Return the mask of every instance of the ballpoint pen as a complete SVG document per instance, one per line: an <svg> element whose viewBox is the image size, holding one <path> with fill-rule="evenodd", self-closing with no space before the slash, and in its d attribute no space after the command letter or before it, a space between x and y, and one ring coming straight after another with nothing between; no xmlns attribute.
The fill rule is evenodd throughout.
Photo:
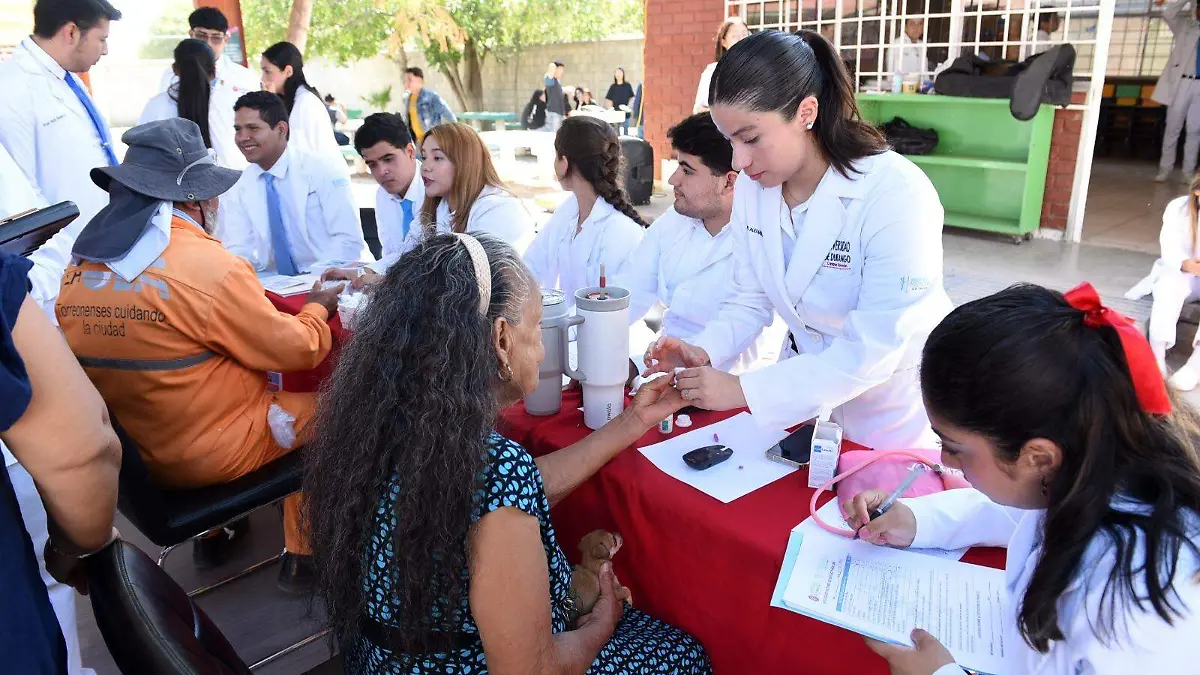
<svg viewBox="0 0 1200 675"><path fill-rule="evenodd" d="M874 520L886 513L891 509L895 502L915 482L922 472L928 470L928 466L918 463L913 465L905 479L897 486L879 506L869 512L869 520ZM858 538L857 530L854 537Z"/></svg>

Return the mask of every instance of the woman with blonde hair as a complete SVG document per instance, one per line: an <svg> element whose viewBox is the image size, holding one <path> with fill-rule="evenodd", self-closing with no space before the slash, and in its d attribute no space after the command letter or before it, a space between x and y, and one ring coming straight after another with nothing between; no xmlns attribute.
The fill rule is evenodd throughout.
<svg viewBox="0 0 1200 675"><path fill-rule="evenodd" d="M714 61L706 66L702 73L698 87L693 112L694 114L709 110L709 101L711 80L717 64L728 50L736 43L750 34L748 26L740 16L730 16L723 21L716 34L715 45Z"/></svg>
<svg viewBox="0 0 1200 675"><path fill-rule="evenodd" d="M472 127L459 123L437 125L428 131L423 143L424 160L421 166L421 174L425 187L425 199L421 213L421 221L427 233L488 233L506 242L522 254L533 240L535 232L532 218L519 199L510 193L498 176L486 145Z"/></svg>
<svg viewBox="0 0 1200 675"><path fill-rule="evenodd" d="M1153 282L1153 302L1149 324L1149 338L1160 367L1165 371L1165 354L1176 342L1176 329L1184 303L1200 299L1200 249L1197 245L1197 224L1200 211L1200 175L1192 180L1189 193L1170 202L1165 209L1160 237L1161 256L1149 281ZM1195 389L1200 378L1200 349L1196 349L1182 368L1171 378L1171 384L1184 391Z"/></svg>

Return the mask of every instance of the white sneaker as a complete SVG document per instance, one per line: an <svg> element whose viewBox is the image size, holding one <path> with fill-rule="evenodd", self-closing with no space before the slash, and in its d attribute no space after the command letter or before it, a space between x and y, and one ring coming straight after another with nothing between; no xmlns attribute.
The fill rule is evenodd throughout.
<svg viewBox="0 0 1200 675"><path fill-rule="evenodd" d="M1160 170L1155 178L1155 182L1160 183L1166 183L1169 179L1171 175L1172 171L1170 168L1165 170Z"/></svg>
<svg viewBox="0 0 1200 675"><path fill-rule="evenodd" d="M1189 363L1180 368L1169 380L1169 384L1177 390L1183 392L1187 392L1195 390L1200 383L1200 369Z"/></svg>

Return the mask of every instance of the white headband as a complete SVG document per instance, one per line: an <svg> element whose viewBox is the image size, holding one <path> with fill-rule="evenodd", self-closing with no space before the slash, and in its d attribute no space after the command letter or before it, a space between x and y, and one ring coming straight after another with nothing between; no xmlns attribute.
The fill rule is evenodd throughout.
<svg viewBox="0 0 1200 675"><path fill-rule="evenodd" d="M461 233L453 233L466 248L470 256L473 265L480 298L480 313L486 316L490 304L491 286L490 264L486 253L479 241L470 235Z"/></svg>

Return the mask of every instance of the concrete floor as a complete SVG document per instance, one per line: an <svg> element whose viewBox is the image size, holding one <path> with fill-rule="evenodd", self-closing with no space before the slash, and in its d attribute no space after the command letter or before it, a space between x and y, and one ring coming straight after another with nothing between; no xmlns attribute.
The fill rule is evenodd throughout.
<svg viewBox="0 0 1200 675"><path fill-rule="evenodd" d="M1182 191L1178 185L1158 186L1152 182L1153 170L1134 172L1136 181L1129 183L1127 166L1102 164L1096 170L1082 246L1039 240L1014 245L1009 239L951 230L944 235L946 287L956 304L987 295L1020 280L1065 290L1084 280L1092 281L1109 304L1144 321L1149 311L1149 301L1128 302L1121 295L1147 273L1157 255L1158 220L1165 202ZM199 603L249 664L314 632L319 621L306 617L307 603L278 591L274 585L277 570L273 567L200 599ZM252 533L227 568L201 574L193 569L187 545L168 560L167 569L184 588L194 588L277 552L283 546L277 509L267 508L254 515ZM117 671L97 630L87 598L79 598L79 620L84 662L99 675L117 675ZM298 674L317 667L321 673L341 672L337 665L322 666L331 656L326 642L309 646L258 672L267 675ZM542 183L516 189L541 225L550 216L546 209L563 196ZM117 524L125 537L153 556L159 551L126 522ZM639 211L650 220L670 207L670 198L661 193ZM356 192L361 202L373 205L373 185L369 178L356 180ZM1184 355L1172 355L1173 364L1177 366Z"/></svg>

